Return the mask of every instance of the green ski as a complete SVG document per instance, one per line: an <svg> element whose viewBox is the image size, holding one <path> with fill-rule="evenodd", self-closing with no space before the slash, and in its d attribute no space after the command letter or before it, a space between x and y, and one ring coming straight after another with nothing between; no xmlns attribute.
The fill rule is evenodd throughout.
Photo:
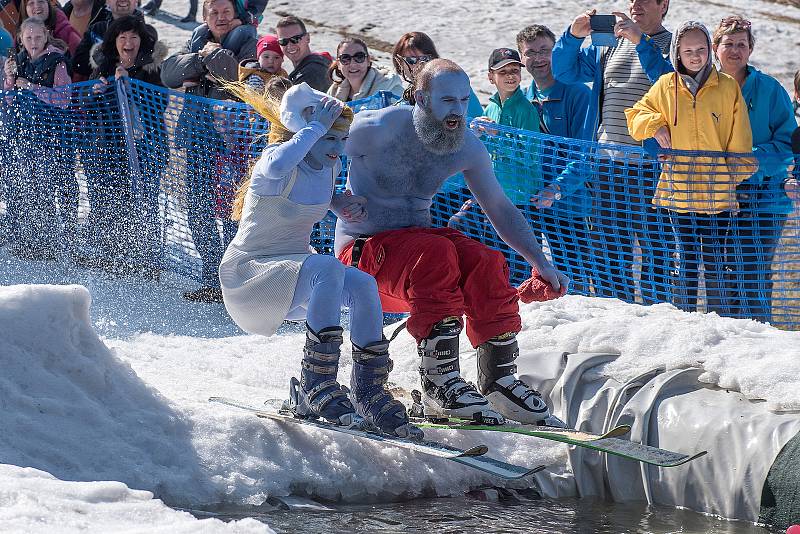
<svg viewBox="0 0 800 534"><path fill-rule="evenodd" d="M661 467L675 467L705 455L708 451L703 451L693 455L688 455L621 439L618 437L627 434L631 426L623 425L616 427L601 435L572 429L510 423L498 426L474 424L471 420L449 418L433 422L425 419L413 418L413 423L422 428L426 428L514 433L561 442L602 452L644 463Z"/></svg>

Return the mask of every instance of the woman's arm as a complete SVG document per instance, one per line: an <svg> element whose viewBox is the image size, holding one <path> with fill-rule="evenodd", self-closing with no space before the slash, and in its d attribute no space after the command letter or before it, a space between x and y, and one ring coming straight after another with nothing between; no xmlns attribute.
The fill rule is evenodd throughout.
<svg viewBox="0 0 800 534"><path fill-rule="evenodd" d="M321 123L317 121L312 121L306 127L295 133L291 139L277 146L266 149L252 170L251 187L252 191L258 195L265 196L280 194L293 169L300 163L314 144L327 133L328 129Z"/></svg>

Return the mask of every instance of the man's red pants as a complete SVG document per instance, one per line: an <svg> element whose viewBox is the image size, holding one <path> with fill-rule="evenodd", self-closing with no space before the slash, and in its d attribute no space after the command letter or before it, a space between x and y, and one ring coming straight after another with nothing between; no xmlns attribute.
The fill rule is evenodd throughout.
<svg viewBox="0 0 800 534"><path fill-rule="evenodd" d="M383 232L369 238L364 245L358 267L376 278L384 312L410 312L406 328L418 342L428 336L433 326L444 318L452 316L466 316L466 334L474 347L494 337L509 332L520 332L521 326L518 304L518 292L509 284L509 270L504 257L501 253L465 236L459 231L447 228L410 228ZM341 251L339 258L346 266L351 264L352 242Z"/></svg>

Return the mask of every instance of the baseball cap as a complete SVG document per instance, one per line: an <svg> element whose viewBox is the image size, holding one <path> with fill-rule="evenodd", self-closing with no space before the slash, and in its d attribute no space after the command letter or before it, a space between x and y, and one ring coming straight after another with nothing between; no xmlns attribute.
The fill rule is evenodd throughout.
<svg viewBox="0 0 800 534"><path fill-rule="evenodd" d="M521 61L519 54L516 50L509 48L498 48L493 51L489 59L489 70L497 70L509 64L514 63L524 66L524 65Z"/></svg>

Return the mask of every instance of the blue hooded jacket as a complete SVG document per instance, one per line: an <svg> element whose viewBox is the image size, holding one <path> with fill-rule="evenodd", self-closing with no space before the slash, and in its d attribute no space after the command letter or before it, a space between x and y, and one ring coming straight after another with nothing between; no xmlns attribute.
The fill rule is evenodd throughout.
<svg viewBox="0 0 800 534"><path fill-rule="evenodd" d="M747 66L748 75L742 88L742 93L748 108L753 136L754 152L759 157L760 169L740 186L740 192L751 196L750 201L755 200L756 211L780 214L788 214L792 212L793 206L792 200L786 195L783 187L787 174L787 166L792 163L791 137L797 125L791 100L787 92L776 79L759 71L751 66ZM786 158L775 157L777 153L788 154Z"/></svg>
<svg viewBox="0 0 800 534"><path fill-rule="evenodd" d="M591 105L591 93L588 87L582 83L569 85L556 80L546 97L540 95L534 82L526 89L525 94L529 101L541 101L541 108L544 122L550 134L559 137L591 141L595 137L586 127L586 117L589 113ZM553 162L547 162L549 151L545 147L543 167L547 181L558 183L563 199L553 204L553 209L562 209L574 217L584 217L590 214L592 207L592 198L585 184L589 174L588 169L584 167L585 172L580 172L580 165L570 164L557 176L553 178ZM547 147L549 143L545 141L542 146Z"/></svg>

